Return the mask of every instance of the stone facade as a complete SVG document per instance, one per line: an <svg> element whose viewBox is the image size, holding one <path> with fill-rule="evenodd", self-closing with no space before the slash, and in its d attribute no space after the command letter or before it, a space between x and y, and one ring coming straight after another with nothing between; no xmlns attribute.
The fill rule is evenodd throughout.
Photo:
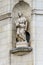
<svg viewBox="0 0 43 65"><path fill-rule="evenodd" d="M42 53L43 49L43 44L42 46L43 42L43 0L24 0L25 2L29 4L31 11L31 15L29 19L31 20L30 25L30 31L31 39L30 42L31 40L31 45L33 49L32 52L31 52L27 54L22 56L18 56L13 54L10 54L10 49L11 51L12 47L15 47L14 43L15 45L15 34L14 36L15 29L15 25L13 21L14 17L14 6L20 1L18 0L0 0L0 65L23 65L21 64L26 65L41 65L39 64L43 65L43 51ZM30 14L30 11L29 12Z"/></svg>

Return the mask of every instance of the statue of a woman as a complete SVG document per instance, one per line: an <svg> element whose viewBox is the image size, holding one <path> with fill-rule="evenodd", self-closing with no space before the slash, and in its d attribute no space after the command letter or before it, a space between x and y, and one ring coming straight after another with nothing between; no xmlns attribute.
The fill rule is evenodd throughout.
<svg viewBox="0 0 43 65"><path fill-rule="evenodd" d="M18 12L18 14L19 18L17 19L16 26L17 33L16 38L17 41L22 41L20 42L25 41L29 42L30 36L28 32L27 31L27 26L28 28L27 24L28 24L26 19L21 12ZM28 37L28 38L27 39L27 37Z"/></svg>

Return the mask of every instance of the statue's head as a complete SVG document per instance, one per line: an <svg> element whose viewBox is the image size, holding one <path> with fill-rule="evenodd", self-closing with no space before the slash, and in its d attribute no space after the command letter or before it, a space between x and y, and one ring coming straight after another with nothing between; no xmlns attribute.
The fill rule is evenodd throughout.
<svg viewBox="0 0 43 65"><path fill-rule="evenodd" d="M19 10L18 15L20 17L23 15Z"/></svg>

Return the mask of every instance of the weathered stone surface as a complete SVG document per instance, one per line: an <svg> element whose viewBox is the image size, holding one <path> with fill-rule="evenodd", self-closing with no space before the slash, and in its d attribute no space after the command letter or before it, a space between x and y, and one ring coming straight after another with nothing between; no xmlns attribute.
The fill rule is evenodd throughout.
<svg viewBox="0 0 43 65"><path fill-rule="evenodd" d="M7 14L0 15L0 21L8 18L11 18L11 13L5 13Z"/></svg>
<svg viewBox="0 0 43 65"><path fill-rule="evenodd" d="M27 54L31 52L32 52L32 47L17 47L19 48L14 48L9 52L12 54L19 55L17 56L22 56Z"/></svg>
<svg viewBox="0 0 43 65"><path fill-rule="evenodd" d="M10 60L9 56L10 58L10 53L9 52L12 46L12 33L11 29L12 31L11 27L11 23L9 18L7 19L3 19L5 20L0 21L0 65L9 65L10 63L10 62L9 58ZM9 22L10 22L10 23L9 24Z"/></svg>
<svg viewBox="0 0 43 65"><path fill-rule="evenodd" d="M28 43L26 41L22 42L24 41L20 42L16 42L16 48L19 47L28 47Z"/></svg>
<svg viewBox="0 0 43 65"><path fill-rule="evenodd" d="M32 60L33 62L32 56L32 52L29 52L31 53L21 56L17 56L13 54L11 56L11 65L23 65L21 64L26 65L32 65L33 64Z"/></svg>
<svg viewBox="0 0 43 65"><path fill-rule="evenodd" d="M11 22L10 18L9 18L5 20L6 17L1 17L0 24L0 65L10 65L10 58L11 58L11 65L43 65L43 0L23 0L29 4L30 2L30 5L32 1L33 14L32 12L32 19L30 23L31 33L31 45L33 48L33 54L32 52L26 55L22 56L16 56L12 54L11 57L10 56L9 53L10 50L12 46L11 47L12 41L11 42L12 39L11 40L12 36L11 34L12 34L11 28L12 26L10 25L13 25L8 23L12 23ZM9 12L12 12L13 9L15 4L18 3L19 0L0 0L0 15L2 15ZM13 30L16 30L14 28L13 26ZM29 10L28 12L30 13ZM14 44L14 40L13 41ZM27 11L26 10L26 12L27 12ZM26 14L26 13L25 12L25 14ZM13 14L13 16L14 16L14 15ZM8 17L8 16L7 15L7 17ZM3 20L2 21L2 19L3 19ZM14 34L14 31L13 32ZM14 39L14 36L13 38ZM32 63L33 62L35 63Z"/></svg>
<svg viewBox="0 0 43 65"><path fill-rule="evenodd" d="M32 52L25 55L24 56L15 56L15 55L11 54L11 57L10 57L10 51L12 49L12 47L15 47L15 42L16 42L15 35L17 34L15 32L17 32L15 31L15 26L12 24L13 23L11 19L11 16L13 11L13 8L15 4L18 3L19 0L0 0L1 4L0 4L1 6L0 6L0 65L10 65L11 64L11 65L22 65L23 64L23 65L32 65L33 61L32 59L33 59L32 56L33 53ZM30 0L28 1L28 0L25 0L25 2L27 2L29 4ZM28 12L30 12L29 14L32 13L28 10ZM30 3L30 4L32 4ZM26 9L26 8L24 7ZM25 13L26 13L27 11ZM27 8L28 9L28 8ZM11 12L11 13L10 12ZM28 14L28 13L27 13ZM30 16L29 17L30 17ZM13 26L12 25L13 25ZM13 44L13 45L12 45Z"/></svg>

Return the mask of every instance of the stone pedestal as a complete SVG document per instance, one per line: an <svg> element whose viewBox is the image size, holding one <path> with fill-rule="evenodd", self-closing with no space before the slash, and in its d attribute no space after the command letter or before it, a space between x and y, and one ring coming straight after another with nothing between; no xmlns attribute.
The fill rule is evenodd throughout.
<svg viewBox="0 0 43 65"><path fill-rule="evenodd" d="M12 54L14 54L18 56L22 56L27 54L28 53L32 51L32 48L30 47L17 47L19 48L14 48L9 52Z"/></svg>
<svg viewBox="0 0 43 65"><path fill-rule="evenodd" d="M16 44L16 48L13 48L10 52L10 53L21 56L26 54L32 51L32 47L28 46L28 43L25 41L21 41L23 42L17 42Z"/></svg>
<svg viewBox="0 0 43 65"><path fill-rule="evenodd" d="M32 65L33 64L32 60L33 62L32 58L33 60L32 55L32 47L28 47L28 45L27 44L23 42L24 43L20 43L16 44L16 48L13 48L10 52L11 56L10 54L11 58L10 56L11 60L10 58L11 65L23 65L21 64L26 65Z"/></svg>
<svg viewBox="0 0 43 65"><path fill-rule="evenodd" d="M25 41L21 41L23 42L17 42L16 44L16 48L19 47L28 47L28 43Z"/></svg>

